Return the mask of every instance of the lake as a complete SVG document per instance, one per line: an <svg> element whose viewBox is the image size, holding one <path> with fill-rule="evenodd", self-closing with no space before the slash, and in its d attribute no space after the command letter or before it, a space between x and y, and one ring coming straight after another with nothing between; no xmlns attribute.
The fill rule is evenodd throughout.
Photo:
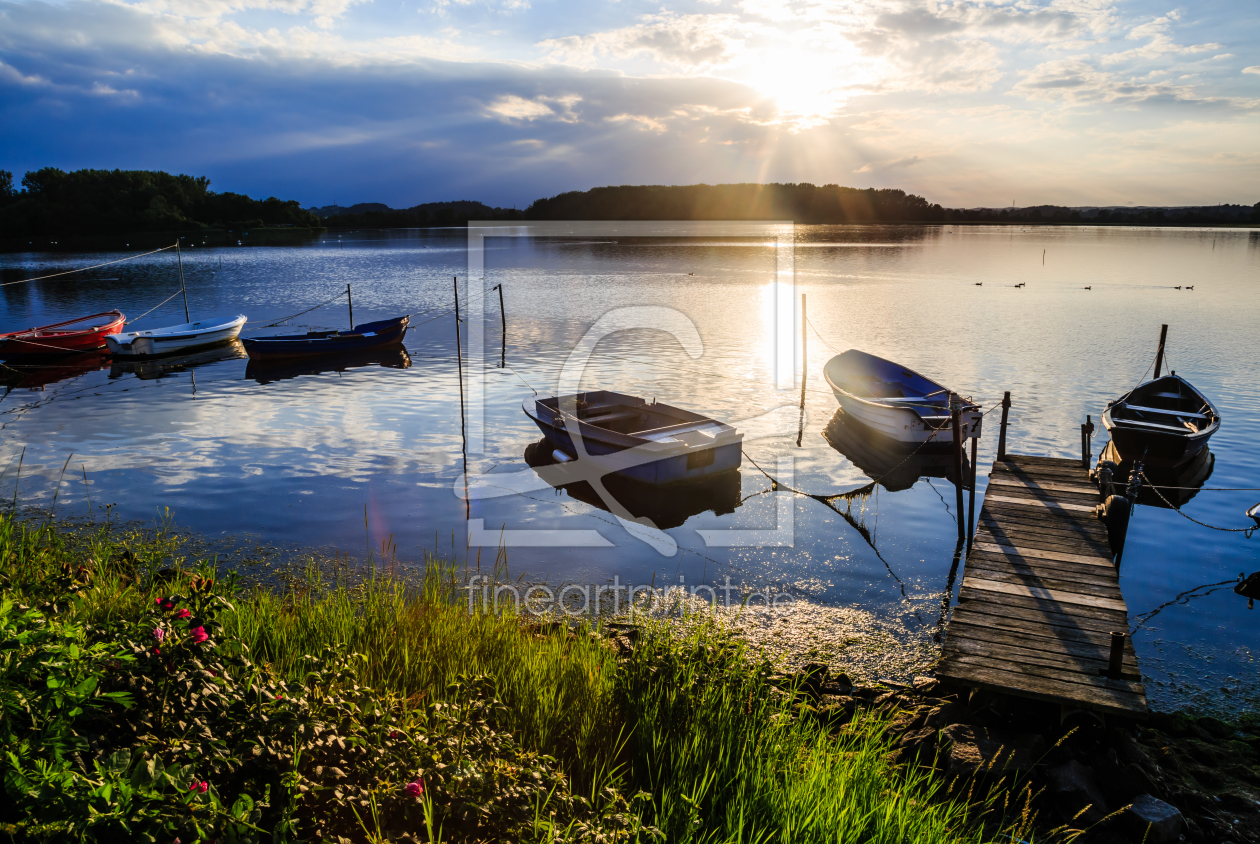
<svg viewBox="0 0 1260 844"><path fill-rule="evenodd" d="M412 313L405 356L260 370L222 351L163 366L114 366L94 358L50 370L11 365L0 413L4 495L13 495L17 458L25 448L17 499L72 515L110 504L121 518L151 521L168 506L179 525L209 538L246 535L297 556L316 549L359 556L392 541L400 558L414 560L433 549L490 566L503 540L510 574L559 583L741 584L790 592L825 625L865 625L928 654L962 572L950 578L957 547L952 460L888 458L845 423L820 373L835 352L857 347L915 369L990 408L1011 391L1010 452L1079 457L1079 425L1150 372L1161 324L1169 324L1168 364L1213 399L1223 416L1210 477L1182 510L1209 525L1243 528L1260 486L1260 232L1250 230L867 226L806 226L776 230L782 241L662 226L650 231L546 238L496 237L484 241L482 278L468 279L468 240L463 229L333 233L291 246L186 247L183 262L192 317L246 313L250 331L334 297L350 283L356 322ZM1229 709L1259 700L1257 612L1222 582L1260 568L1260 537L1207 529L1166 508L1137 507L1120 573L1152 705ZM522 399L554 394L562 366L593 325L609 325L611 312L638 326L600 338L579 375L582 389L608 388L676 404L757 431L737 478L691 495L624 493L630 512L652 517L661 531L631 534L589 489L554 489L544 483L508 495L549 451L521 407ZM139 315L179 289L175 254L165 252L75 275L3 288L3 325L12 330L112 308ZM468 399L484 391L482 418L462 427L451 277L459 276L466 312L484 319L484 355L465 361ZM122 258L121 252L5 254L0 259L4 282ZM804 422L798 446L799 340L783 333L800 318L784 308L805 293L809 322ZM294 326L345 328L345 296L291 321ZM988 417L979 447L979 498L997 445L997 413ZM185 321L178 296L136 326L156 327ZM464 435L472 433L468 472L486 497L463 499ZM817 498L773 493L767 474ZM499 284L506 312L506 343L500 331ZM844 657L834 636L824 652ZM1107 441L1099 423L1093 454Z"/></svg>

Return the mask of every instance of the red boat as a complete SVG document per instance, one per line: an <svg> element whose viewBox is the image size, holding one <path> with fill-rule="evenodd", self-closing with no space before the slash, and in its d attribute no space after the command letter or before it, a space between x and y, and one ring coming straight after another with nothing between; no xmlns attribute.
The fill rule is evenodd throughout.
<svg viewBox="0 0 1260 844"><path fill-rule="evenodd" d="M125 323L125 317L119 310L113 310L55 324L13 332L0 334L0 358L27 356L51 355L90 351L105 348L105 336L121 331Z"/></svg>

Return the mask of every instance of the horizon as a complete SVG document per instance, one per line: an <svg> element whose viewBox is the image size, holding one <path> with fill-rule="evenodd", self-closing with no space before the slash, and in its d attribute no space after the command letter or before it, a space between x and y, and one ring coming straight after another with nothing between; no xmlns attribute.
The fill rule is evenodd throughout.
<svg viewBox="0 0 1260 844"><path fill-rule="evenodd" d="M1260 178L1260 13L1240 0L1221 0L1178 9L1144 0L973 1L862 0L839 7L809 0L783 7L760 0L691 0L670 9L636 1L599 6L541 0L428 0L393 7L357 0L0 0L0 169L152 169L207 175L216 190L297 199L305 209L348 198L401 208L463 196L497 207L522 207L539 198L606 185L774 182L900 189L952 208L1249 206Z"/></svg>

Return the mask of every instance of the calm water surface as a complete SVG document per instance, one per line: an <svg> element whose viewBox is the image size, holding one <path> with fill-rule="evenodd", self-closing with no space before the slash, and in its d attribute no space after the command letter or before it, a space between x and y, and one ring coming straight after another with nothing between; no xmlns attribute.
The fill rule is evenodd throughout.
<svg viewBox="0 0 1260 844"><path fill-rule="evenodd" d="M900 466L845 426L820 374L827 358L852 346L896 360L990 406L1012 391L1010 451L1078 457L1080 422L1140 380L1151 365L1160 324L1169 323L1168 364L1214 399L1224 419L1207 488L1260 487L1260 232L1200 230L798 226L794 254L795 295L807 294L810 323L804 430L797 446L799 386L775 387L775 274L783 256L761 238L497 238L486 241L485 285L502 284L507 313L506 368L500 368L498 293L485 300L485 444L467 463L472 474L520 473L540 436L519 407L534 389L550 396L570 350L594 323L615 307L671 307L694 323L703 351L695 358L669 333L642 328L601 340L581 376L582 387L640 394L737 423L783 407L776 433L745 442L748 455L773 475L790 465L793 487L822 497L858 489L897 467L872 493L828 506L805 496L791 500L791 545L722 548L697 532L782 528L768 479L747 459L733 484L690 497L638 496L622 502L664 527L668 541L636 539L584 490L537 489L464 503L461 434L451 278L469 269L464 231L362 232L293 246L185 250L184 263L193 317L247 313L252 327L321 302L352 283L356 322L413 313L406 355L259 372L243 359L211 353L164 368L120 368L88 359L55 370L11 369L0 413L3 484L14 484L16 456L26 449L18 497L31 505L50 501L63 464L73 453L57 509L87 513L87 499L139 520L169 506L180 524L210 536L250 533L283 548L335 548L356 554L392 535L403 558L468 542L469 518L485 530L485 558L505 536L513 574L586 582L741 583L775 586L821 604L858 607L910 627L936 628L957 548L952 468L917 459ZM1257 698L1258 615L1229 589L1207 586L1259 569L1260 538L1204 529L1171 510L1142 506L1135 514L1120 576L1153 703L1236 704ZM138 315L177 289L174 255L165 253L67 278L1 287L5 331L110 308ZM1183 511L1206 523L1240 528L1260 492L1210 490L1196 493ZM37 253L0 255L6 281L121 257L123 252L67 255ZM603 547L529 547L543 529L597 532ZM345 327L344 300L293 320L298 326ZM997 445L996 414L980 442L980 495ZM137 325L152 327L184 321L178 298Z"/></svg>

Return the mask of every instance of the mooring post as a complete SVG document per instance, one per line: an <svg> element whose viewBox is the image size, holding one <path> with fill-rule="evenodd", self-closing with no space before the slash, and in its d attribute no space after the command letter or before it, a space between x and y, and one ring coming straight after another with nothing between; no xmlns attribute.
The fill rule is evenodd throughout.
<svg viewBox="0 0 1260 844"><path fill-rule="evenodd" d="M500 302L501 316L501 368L505 368L506 348L506 321L502 285L501 283L497 285Z"/></svg>
<svg viewBox="0 0 1260 844"><path fill-rule="evenodd" d="M968 544L970 545L974 540L975 514L976 481L977 477L977 457L978 437L971 437L971 446L970 487L968 509Z"/></svg>
<svg viewBox="0 0 1260 844"><path fill-rule="evenodd" d="M965 540L966 535L963 493L963 487L965 483L962 467L962 460L963 448L960 429L961 403L957 394L951 392L949 396L954 452L957 522L959 540Z"/></svg>
<svg viewBox="0 0 1260 844"><path fill-rule="evenodd" d="M186 321L191 323L185 283L182 267L182 258L179 239L177 239L176 247L179 272L179 276L185 309Z"/></svg>
<svg viewBox="0 0 1260 844"><path fill-rule="evenodd" d="M458 283L457 276L453 277L455 305L455 325L457 360L457 368L459 375L459 385L461 409L461 432L464 428L464 419L465 415L464 394L462 376L462 353L460 335L460 317Z"/></svg>
<svg viewBox="0 0 1260 844"><path fill-rule="evenodd" d="M802 293L801 298L802 365L800 410L798 424L798 435L797 446L800 447L802 443L806 393L807 367L807 327L806 294Z"/></svg>
<svg viewBox="0 0 1260 844"><path fill-rule="evenodd" d="M1168 325L1164 324L1161 329L1154 371L1154 379L1160 378L1165 349L1166 337L1168 329Z"/></svg>
<svg viewBox="0 0 1260 844"><path fill-rule="evenodd" d="M1087 421L1081 425L1082 443L1082 464L1085 469L1091 469L1090 465L1092 458L1091 439L1094 429L1091 416L1087 414Z"/></svg>
<svg viewBox="0 0 1260 844"><path fill-rule="evenodd" d="M1141 483L1142 464L1141 460L1135 460L1129 474L1127 489L1122 499L1125 499L1122 510L1116 514L1116 535L1118 539L1118 545L1115 556L1115 564L1118 569L1122 561L1122 557L1127 538L1127 531L1140 489Z"/></svg>
<svg viewBox="0 0 1260 844"><path fill-rule="evenodd" d="M1002 412L996 461L1006 461L1006 445L1009 410L1011 406L1011 395L1009 391L1006 391L1001 404Z"/></svg>
<svg viewBox="0 0 1260 844"><path fill-rule="evenodd" d="M351 332L353 332L354 327L351 285L347 283L347 291L350 325Z"/></svg>
<svg viewBox="0 0 1260 844"><path fill-rule="evenodd" d="M1123 664L1124 646L1127 636L1126 632L1114 631L1110 634L1111 640L1107 676L1112 679L1122 679L1123 671Z"/></svg>

